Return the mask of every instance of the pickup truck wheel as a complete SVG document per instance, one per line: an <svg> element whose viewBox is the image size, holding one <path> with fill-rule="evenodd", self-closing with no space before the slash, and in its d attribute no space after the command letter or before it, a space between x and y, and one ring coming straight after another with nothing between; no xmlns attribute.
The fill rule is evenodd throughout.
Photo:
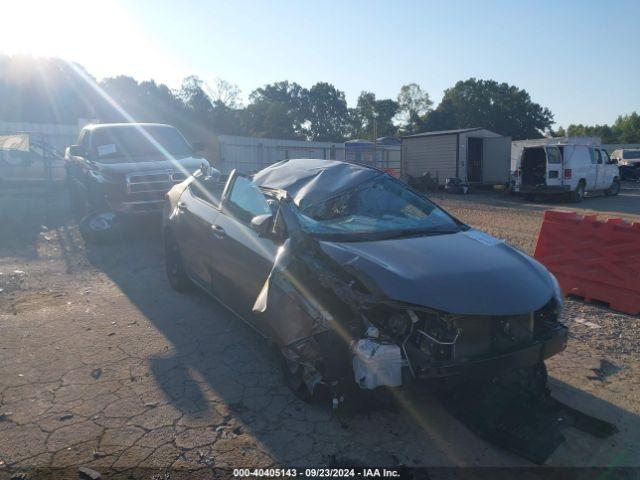
<svg viewBox="0 0 640 480"><path fill-rule="evenodd" d="M124 221L120 216L113 212L100 212L87 215L81 220L79 226L80 232L87 243L102 244L111 243L121 238L124 232Z"/></svg>
<svg viewBox="0 0 640 480"><path fill-rule="evenodd" d="M620 184L619 180L615 179L614 179L610 187L604 192L606 196L613 196L617 195L620 191Z"/></svg>
<svg viewBox="0 0 640 480"><path fill-rule="evenodd" d="M571 201L575 203L577 203L581 202L584 197L585 193L585 187L583 182L580 182L576 188L572 193L571 191Z"/></svg>
<svg viewBox="0 0 640 480"><path fill-rule="evenodd" d="M165 246L164 250L166 274L171 287L178 292L186 292L192 287L192 283L185 270L178 243L172 238L170 234L165 234Z"/></svg>

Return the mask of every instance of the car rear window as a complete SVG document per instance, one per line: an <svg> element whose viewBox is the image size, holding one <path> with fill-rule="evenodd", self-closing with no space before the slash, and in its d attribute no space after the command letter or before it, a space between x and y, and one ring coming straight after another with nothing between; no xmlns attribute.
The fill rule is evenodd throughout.
<svg viewBox="0 0 640 480"><path fill-rule="evenodd" d="M640 159L640 150L627 150L623 152L623 159Z"/></svg>

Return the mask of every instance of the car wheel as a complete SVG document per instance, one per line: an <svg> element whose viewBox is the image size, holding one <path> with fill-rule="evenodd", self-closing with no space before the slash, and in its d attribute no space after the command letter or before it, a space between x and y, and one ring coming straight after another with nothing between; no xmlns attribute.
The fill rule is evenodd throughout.
<svg viewBox="0 0 640 480"><path fill-rule="evenodd" d="M620 191L620 183L618 179L614 179L611 186L603 193L608 196L613 196L617 195Z"/></svg>
<svg viewBox="0 0 640 480"><path fill-rule="evenodd" d="M304 367L299 363L286 358L282 353L281 355L281 361L284 379L286 384L296 396L305 402L311 402L314 398L313 393L309 391L304 381L303 375Z"/></svg>
<svg viewBox="0 0 640 480"><path fill-rule="evenodd" d="M583 182L580 182L576 188L576 190L571 193L571 199L574 203L578 203L581 202L584 197L585 193L585 186Z"/></svg>
<svg viewBox="0 0 640 480"><path fill-rule="evenodd" d="M81 220L79 226L80 232L86 242L100 244L111 243L121 238L124 232L124 221L121 216L113 212L100 212L87 215Z"/></svg>
<svg viewBox="0 0 640 480"><path fill-rule="evenodd" d="M165 236L164 248L165 266L166 274L171 287L178 292L185 292L189 290L193 284L186 273L178 244L172 237L170 233L166 233Z"/></svg>

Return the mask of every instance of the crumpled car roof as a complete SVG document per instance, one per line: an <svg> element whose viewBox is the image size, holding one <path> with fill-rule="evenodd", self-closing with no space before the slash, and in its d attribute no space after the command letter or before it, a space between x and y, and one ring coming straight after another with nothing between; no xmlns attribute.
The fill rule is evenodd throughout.
<svg viewBox="0 0 640 480"><path fill-rule="evenodd" d="M253 175L253 182L262 187L285 190L291 196L298 207L303 209L349 190L362 183L384 174L380 171L366 166L333 160L313 159L290 159L273 164Z"/></svg>

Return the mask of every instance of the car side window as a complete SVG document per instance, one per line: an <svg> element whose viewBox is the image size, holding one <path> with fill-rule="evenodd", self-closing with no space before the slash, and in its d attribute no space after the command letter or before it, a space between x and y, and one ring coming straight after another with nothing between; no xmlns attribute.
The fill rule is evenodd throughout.
<svg viewBox="0 0 640 480"><path fill-rule="evenodd" d="M595 149L594 152L597 164L602 164L603 162L601 152L599 149Z"/></svg>
<svg viewBox="0 0 640 480"><path fill-rule="evenodd" d="M266 198L257 186L246 177L238 176L234 181L230 192L227 199L227 209L231 215L244 223L249 224L255 216L272 213Z"/></svg>
<svg viewBox="0 0 640 480"><path fill-rule="evenodd" d="M220 178L219 176L210 176L203 179L196 177L191 183L189 187L192 195L212 205L217 208L219 207L222 194L225 184Z"/></svg>
<svg viewBox="0 0 640 480"><path fill-rule="evenodd" d="M592 149L594 148L589 148L589 152L591 163L592 164L596 164L596 150Z"/></svg>
<svg viewBox="0 0 640 480"><path fill-rule="evenodd" d="M611 159L607 151L605 150L601 150L602 158L603 162L606 164L612 164Z"/></svg>

